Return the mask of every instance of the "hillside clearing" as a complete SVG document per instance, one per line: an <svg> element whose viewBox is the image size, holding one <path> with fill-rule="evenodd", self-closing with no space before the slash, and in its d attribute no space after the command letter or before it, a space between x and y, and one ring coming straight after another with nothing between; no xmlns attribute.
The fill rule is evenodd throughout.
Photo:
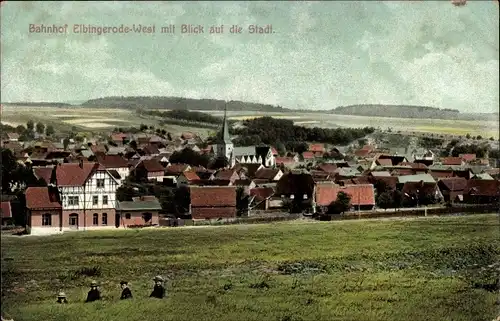
<svg viewBox="0 0 500 321"><path fill-rule="evenodd" d="M479 272L498 261L500 251L499 224L497 215L484 215L398 220L323 222L312 224L295 222L263 225L247 225L197 229L189 228L80 232L48 237L24 237L2 236L2 311L17 320L146 320L150 321L177 320L326 320L449 320L480 321L493 319L497 308L495 304L496 295L477 286L488 281L488 276ZM160 301L147 298L152 286L152 277L158 274L167 277L168 298ZM82 304L91 279L99 280L105 300L94 304ZM119 282L123 279L129 280L134 296L133 301L119 302ZM67 306L55 305L55 294L64 289L70 302ZM99 273L88 276L94 266Z"/></svg>

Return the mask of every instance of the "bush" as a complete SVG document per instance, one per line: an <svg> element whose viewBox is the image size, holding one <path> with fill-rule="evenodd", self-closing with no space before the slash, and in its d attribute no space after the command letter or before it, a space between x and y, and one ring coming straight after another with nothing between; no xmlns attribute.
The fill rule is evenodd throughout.
<svg viewBox="0 0 500 321"><path fill-rule="evenodd" d="M95 266L93 267L85 267L78 269L80 270L75 271L74 276L75 279L81 277L81 276L92 277L98 277L102 275L100 266Z"/></svg>

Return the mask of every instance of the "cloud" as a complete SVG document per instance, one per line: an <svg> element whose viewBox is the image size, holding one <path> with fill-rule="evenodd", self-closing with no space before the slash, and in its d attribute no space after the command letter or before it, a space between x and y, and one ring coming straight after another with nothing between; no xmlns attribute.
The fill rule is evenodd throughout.
<svg viewBox="0 0 500 321"><path fill-rule="evenodd" d="M446 2L408 2L232 2L151 2L138 4L133 2L53 3L34 2L27 6L12 2L2 9L2 98L8 101L23 100L78 100L113 95L164 95L245 100L282 105L291 108L331 109L338 106L363 103L415 104L459 109L463 111L498 111L499 74L498 45L498 8L493 3L473 2L460 9ZM140 23L161 26L186 23L226 26L225 34L188 35L184 34L64 35L29 34L27 26L31 23L83 23L114 25ZM228 28L234 23L246 29L249 24L266 25L273 24L274 35L228 34Z"/></svg>

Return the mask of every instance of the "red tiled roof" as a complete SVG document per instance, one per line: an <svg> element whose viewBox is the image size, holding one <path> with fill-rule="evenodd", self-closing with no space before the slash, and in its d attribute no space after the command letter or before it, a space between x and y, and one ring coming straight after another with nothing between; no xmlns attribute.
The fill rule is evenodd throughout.
<svg viewBox="0 0 500 321"><path fill-rule="evenodd" d="M293 157L276 157L275 160L276 164L286 164L295 163L295 161Z"/></svg>
<svg viewBox="0 0 500 321"><path fill-rule="evenodd" d="M186 178L189 181L200 180L200 177L194 171L190 170L191 171L184 171L183 174Z"/></svg>
<svg viewBox="0 0 500 321"><path fill-rule="evenodd" d="M403 162L397 165L400 166L409 166L413 169L428 169L428 168L425 164L421 163Z"/></svg>
<svg viewBox="0 0 500 321"><path fill-rule="evenodd" d="M19 137L19 134L12 132L11 133L7 133L8 138L11 139L19 139L20 135Z"/></svg>
<svg viewBox="0 0 500 321"><path fill-rule="evenodd" d="M267 179L271 180L275 178L278 174L280 171L279 169L265 168L260 168L255 174L255 178L260 179Z"/></svg>
<svg viewBox="0 0 500 321"><path fill-rule="evenodd" d="M271 147L272 154L274 155L278 155L279 154L275 148L273 147Z"/></svg>
<svg viewBox="0 0 500 321"><path fill-rule="evenodd" d="M55 192L51 192L48 187L29 187L26 191L26 206L28 209L51 208L61 208L61 204L59 201L58 196Z"/></svg>
<svg viewBox="0 0 500 321"><path fill-rule="evenodd" d="M459 154L459 157L465 161L471 161L476 159L476 154Z"/></svg>
<svg viewBox="0 0 500 321"><path fill-rule="evenodd" d="M90 145L90 150L95 154L100 152L105 153L106 153L106 149L104 145L92 145L91 147Z"/></svg>
<svg viewBox="0 0 500 321"><path fill-rule="evenodd" d="M442 159L442 164L445 165L461 165L462 163L462 158L458 157L446 157Z"/></svg>
<svg viewBox="0 0 500 321"><path fill-rule="evenodd" d="M355 156L361 157L365 157L369 155L371 152L371 150L368 150L363 149L355 151Z"/></svg>
<svg viewBox="0 0 500 321"><path fill-rule="evenodd" d="M148 160L144 160L142 161L142 165L147 172L163 172L165 169L161 163L158 160L154 159L150 159Z"/></svg>
<svg viewBox="0 0 500 321"><path fill-rule="evenodd" d="M274 189L270 187L262 187L260 188L255 188L250 190L250 196L255 196L255 199L259 202L264 200L274 195Z"/></svg>
<svg viewBox="0 0 500 321"><path fill-rule="evenodd" d="M324 152L325 150L324 145L322 144L310 144L309 147L309 151L312 152Z"/></svg>
<svg viewBox="0 0 500 321"><path fill-rule="evenodd" d="M1 208L0 206L1 212L1 217L4 218L11 218L12 216L11 205L9 201L4 201L6 202L1 202Z"/></svg>
<svg viewBox="0 0 500 321"><path fill-rule="evenodd" d="M224 169L226 170L221 170L216 173L215 176L216 179L226 180L230 180L232 177L236 172L234 169Z"/></svg>
<svg viewBox="0 0 500 321"><path fill-rule="evenodd" d="M56 170L56 180L58 186L83 186L92 173L98 168L98 163L90 162L83 162L80 168L80 163L65 163L57 165Z"/></svg>
<svg viewBox="0 0 500 321"><path fill-rule="evenodd" d="M127 135L122 133L116 133L111 135L111 140L114 141L123 141L126 137L127 139Z"/></svg>
<svg viewBox="0 0 500 321"><path fill-rule="evenodd" d="M319 164L318 169L319 169L324 172L329 173L334 173L337 168L337 166L338 165L325 163L320 165Z"/></svg>
<svg viewBox="0 0 500 321"><path fill-rule="evenodd" d="M453 171L451 170L432 170L428 173L435 179L442 178L453 177Z"/></svg>
<svg viewBox="0 0 500 321"><path fill-rule="evenodd" d="M142 149L143 152L149 155L158 154L159 154L159 150L158 147L154 145L149 144L145 146Z"/></svg>
<svg viewBox="0 0 500 321"><path fill-rule="evenodd" d="M302 157L305 159L313 159L315 157L313 152L307 151L306 151L302 153Z"/></svg>
<svg viewBox="0 0 500 321"><path fill-rule="evenodd" d="M386 158L380 158L378 159L377 159L376 163L377 163L382 166L393 166L392 161L392 159Z"/></svg>
<svg viewBox="0 0 500 321"><path fill-rule="evenodd" d="M472 195L483 196L489 196L491 197L496 196L500 196L500 181L496 180L469 179L464 193Z"/></svg>
<svg viewBox="0 0 500 321"><path fill-rule="evenodd" d="M128 168L128 164L126 159L119 155L108 155L98 154L97 156L96 154L97 162L106 168Z"/></svg>
<svg viewBox="0 0 500 321"><path fill-rule="evenodd" d="M337 194L342 191L351 196L351 205L375 205L375 201L374 190L373 185L369 184L359 185L351 185L341 186L334 184L317 184L316 189L316 204L320 206L328 206L337 199Z"/></svg>
<svg viewBox="0 0 500 321"><path fill-rule="evenodd" d="M394 176L414 175L415 173L413 169L409 168L407 169L399 168L391 171L391 175Z"/></svg>
<svg viewBox="0 0 500 321"><path fill-rule="evenodd" d="M232 187L195 187L190 187L191 207L223 207L227 206L234 207L236 206L236 188L231 186Z"/></svg>
<svg viewBox="0 0 500 321"><path fill-rule="evenodd" d="M187 170L189 167L189 165L185 164L177 164L173 163L175 164L170 164L170 165L165 168L167 169L165 169L168 174L179 175L183 172Z"/></svg>
<svg viewBox="0 0 500 321"><path fill-rule="evenodd" d="M401 190L403 194L405 193L412 194L416 193L418 189L419 193L419 194L434 195L436 191L436 183L413 182L412 182L405 182L403 186L402 190Z"/></svg>
<svg viewBox="0 0 500 321"><path fill-rule="evenodd" d="M450 191L463 191L467 186L467 179L466 179L462 177L454 177L450 178L443 178L438 181L438 185L442 188L445 188Z"/></svg>
<svg viewBox="0 0 500 321"><path fill-rule="evenodd" d="M39 178L37 179L42 179L48 184L49 184L52 176L53 168L54 167L38 167L33 169L35 177Z"/></svg>

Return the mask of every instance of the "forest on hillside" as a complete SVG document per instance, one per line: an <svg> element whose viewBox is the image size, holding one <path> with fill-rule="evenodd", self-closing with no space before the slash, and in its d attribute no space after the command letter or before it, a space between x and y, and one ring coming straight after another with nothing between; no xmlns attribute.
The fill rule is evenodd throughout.
<svg viewBox="0 0 500 321"><path fill-rule="evenodd" d="M223 110L227 102L227 109L233 111L252 111L275 112L280 112L291 111L283 107L264 104L236 101L229 101L210 99L196 99L176 97L166 97L160 96L146 97L142 96L132 97L125 97L107 97L89 100L80 106L85 107L112 108L153 109L168 109L191 110Z"/></svg>
<svg viewBox="0 0 500 321"><path fill-rule="evenodd" d="M429 119L474 120L491 120L492 114L481 114L477 113L473 114L469 113L461 113L455 109L443 109L432 107L423 106L401 105L364 104L362 105L354 105L338 107L330 111L334 114L376 117L412 118Z"/></svg>
<svg viewBox="0 0 500 321"><path fill-rule="evenodd" d="M310 142L325 143L335 145L346 145L369 134L373 133L375 129L373 127L355 128L334 128L336 129L314 127L310 128L294 125L293 120L279 119L268 117L259 118L243 121L243 126L236 128L230 128L230 135L238 135L232 142L238 146L248 146L253 145L266 144L275 146L283 144L289 150L294 149L295 145L305 142Z"/></svg>

